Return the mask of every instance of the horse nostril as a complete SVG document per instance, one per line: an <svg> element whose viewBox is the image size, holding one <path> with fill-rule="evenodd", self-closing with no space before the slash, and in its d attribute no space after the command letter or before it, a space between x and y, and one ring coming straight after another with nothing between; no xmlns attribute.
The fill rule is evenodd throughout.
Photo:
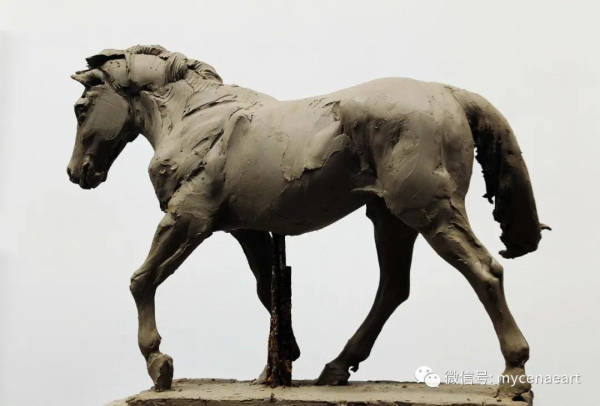
<svg viewBox="0 0 600 406"><path fill-rule="evenodd" d="M79 181L78 177L75 176L69 165L67 168L67 173L69 178L71 182L75 183L79 183Z"/></svg>
<svg viewBox="0 0 600 406"><path fill-rule="evenodd" d="M90 166L90 164L89 160L86 159L83 163L82 166L82 175L84 178L87 174L88 170Z"/></svg>
<svg viewBox="0 0 600 406"><path fill-rule="evenodd" d="M67 173L69 178L72 182L76 182L76 181L73 176L73 174L69 165L67 168Z"/></svg>

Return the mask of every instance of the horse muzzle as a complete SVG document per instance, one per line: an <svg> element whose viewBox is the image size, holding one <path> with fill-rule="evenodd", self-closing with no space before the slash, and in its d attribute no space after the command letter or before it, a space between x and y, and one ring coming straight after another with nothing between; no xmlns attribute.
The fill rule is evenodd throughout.
<svg viewBox="0 0 600 406"><path fill-rule="evenodd" d="M84 189L91 189L96 187L107 179L107 171L96 171L92 162L89 156L86 156L79 168L75 168L71 163L67 168L67 173L71 182L77 184Z"/></svg>

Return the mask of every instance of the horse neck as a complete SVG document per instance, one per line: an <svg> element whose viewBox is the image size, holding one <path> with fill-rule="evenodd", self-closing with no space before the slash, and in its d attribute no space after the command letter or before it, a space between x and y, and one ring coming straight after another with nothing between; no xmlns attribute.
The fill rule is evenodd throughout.
<svg viewBox="0 0 600 406"><path fill-rule="evenodd" d="M178 130L178 124L182 121L185 109L191 106L192 110L194 105L198 104L206 106L230 101L233 97L239 106L251 106L261 102L268 102L276 99L267 95L235 85L226 85L210 80L199 81L190 83L183 80L170 84L154 92L142 91L135 102L136 118L140 131L148 140L155 150L159 149L166 139L181 136ZM194 99L189 102L193 95Z"/></svg>
<svg viewBox="0 0 600 406"><path fill-rule="evenodd" d="M173 136L174 131L183 118L185 108L191 96L206 89L213 88L218 85L216 83L207 81L198 86L193 87L183 79L176 82L170 83L155 91L141 91L139 95L134 99L134 106L137 125L140 133L146 137L155 150L159 149L166 139Z"/></svg>

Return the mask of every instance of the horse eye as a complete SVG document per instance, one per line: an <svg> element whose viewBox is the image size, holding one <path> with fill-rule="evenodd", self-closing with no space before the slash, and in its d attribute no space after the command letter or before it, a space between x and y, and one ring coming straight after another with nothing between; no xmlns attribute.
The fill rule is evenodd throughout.
<svg viewBox="0 0 600 406"><path fill-rule="evenodd" d="M88 137L84 137L81 142L82 142L82 145L86 148L90 146L91 145L93 141L93 137L89 136Z"/></svg>
<svg viewBox="0 0 600 406"><path fill-rule="evenodd" d="M95 76L92 76L92 77L88 79L87 84L88 87L92 87L103 84L103 80Z"/></svg>
<svg viewBox="0 0 600 406"><path fill-rule="evenodd" d="M83 114L85 107L83 104L78 104L74 106L75 112L76 115L80 115Z"/></svg>

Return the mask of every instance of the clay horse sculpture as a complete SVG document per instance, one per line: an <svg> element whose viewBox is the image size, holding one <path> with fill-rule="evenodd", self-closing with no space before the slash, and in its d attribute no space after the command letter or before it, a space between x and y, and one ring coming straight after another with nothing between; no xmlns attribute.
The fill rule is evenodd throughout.
<svg viewBox="0 0 600 406"><path fill-rule="evenodd" d="M159 224L147 258L130 279L139 317L139 346L157 390L170 388L173 370L172 359L159 351L160 338L155 321L155 290L213 231L229 231L241 244L257 282L258 297L269 310L273 239L269 232L284 235L296 235L323 228L366 204L366 213L373 223L381 277L374 304L363 323L336 358L326 364L317 382L332 385L346 384L350 375L368 355L387 318L409 296L409 273L414 240L420 233L441 257L465 276L483 304L495 328L506 364L505 375L513 376L518 384L500 386L501 395L519 396L531 387L520 381L530 350L506 303L503 288L503 269L472 232L463 203L470 181L475 148L482 167L489 201L495 200L494 219L501 224L504 258L515 258L537 249L543 227L539 222L529 176L513 131L501 113L479 95L446 85L399 78L379 79L329 94L286 102L246 88L224 84L212 66L158 46L136 46L123 50L108 49L86 59L89 68L71 76L86 87L75 106L78 127L73 154L67 171L71 181L88 190L105 181L109 168L128 142L143 134L156 151L149 165L150 177L165 216ZM293 358L300 356L295 340Z"/></svg>

